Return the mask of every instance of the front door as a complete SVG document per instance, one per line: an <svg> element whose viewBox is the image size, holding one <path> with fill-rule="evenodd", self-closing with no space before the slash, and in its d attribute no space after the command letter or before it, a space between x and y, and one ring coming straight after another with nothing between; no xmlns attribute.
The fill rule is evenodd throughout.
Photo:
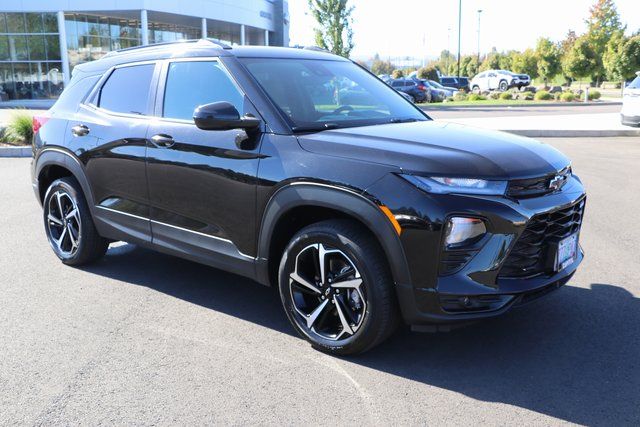
<svg viewBox="0 0 640 427"><path fill-rule="evenodd" d="M156 112L157 119L151 123L147 132L147 174L151 207L151 224L154 243L171 251L193 259L233 270L234 259L252 260L255 252L256 181L259 159L259 135L248 136L243 130L205 131L196 127L192 117L196 106L221 101L231 102L243 114L252 108L222 63L214 58L167 61L160 78L159 95Z"/></svg>

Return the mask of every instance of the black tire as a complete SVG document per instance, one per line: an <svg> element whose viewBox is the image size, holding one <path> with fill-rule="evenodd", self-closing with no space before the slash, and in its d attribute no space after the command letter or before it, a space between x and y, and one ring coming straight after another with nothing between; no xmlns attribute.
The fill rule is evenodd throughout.
<svg viewBox="0 0 640 427"><path fill-rule="evenodd" d="M480 94L481 91L480 90L479 86L476 85L472 87L472 93L476 94Z"/></svg>
<svg viewBox="0 0 640 427"><path fill-rule="evenodd" d="M507 81L503 80L501 80L498 87L499 91L504 92L508 90L508 85Z"/></svg>
<svg viewBox="0 0 640 427"><path fill-rule="evenodd" d="M294 236L284 251L279 268L279 290L284 309L295 330L318 350L336 355L347 355L365 352L387 339L397 327L400 318L392 279L386 258L378 243L368 230L355 221L347 220L328 220L305 227ZM293 273L312 278L303 263L305 257L309 259L320 253L320 248L340 252L326 255L330 258L317 257L315 262L306 264L317 272L319 268L318 259L325 259L325 270L328 265L327 283L321 285L316 272L314 285L320 290L319 294L306 288L291 278ZM357 292L353 289L339 287L347 280L353 281L353 277L361 279ZM311 301L306 318L300 311L301 302ZM360 319L347 326L352 330L345 332L344 320L347 316L349 320ZM338 280L332 283L333 267L341 267L339 274L334 276ZM314 323L308 328L310 318L317 319L317 329L326 328L317 332ZM334 338L328 336L335 324L337 331ZM354 295L363 303L359 308L354 302ZM324 303L325 307L316 317L312 316ZM353 269L345 262L347 258Z"/></svg>
<svg viewBox="0 0 640 427"><path fill-rule="evenodd" d="M81 266L92 262L102 257L108 249L109 242L98 234L92 219L88 205L78 182L73 177L66 177L54 181L47 190L43 204L43 216L46 236L54 252L64 264L75 266ZM74 207L78 211L72 215ZM62 205L62 214L59 212ZM62 204L57 204L59 199Z"/></svg>
<svg viewBox="0 0 640 427"><path fill-rule="evenodd" d="M416 98L412 95L409 94L410 99L413 104L415 104L417 102Z"/></svg>

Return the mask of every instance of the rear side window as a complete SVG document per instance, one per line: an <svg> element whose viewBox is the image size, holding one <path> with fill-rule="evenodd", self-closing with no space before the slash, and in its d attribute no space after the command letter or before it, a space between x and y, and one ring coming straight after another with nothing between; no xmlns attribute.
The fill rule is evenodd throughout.
<svg viewBox="0 0 640 427"><path fill-rule="evenodd" d="M163 117L188 120L192 120L195 108L201 105L222 101L230 102L242 115L244 98L223 67L216 61L184 61L171 63L169 67L166 84L163 108Z"/></svg>
<svg viewBox="0 0 640 427"><path fill-rule="evenodd" d="M98 106L113 112L144 115L148 113L148 104L150 87L155 65L153 64L147 64L143 65L128 66L115 69L101 89Z"/></svg>

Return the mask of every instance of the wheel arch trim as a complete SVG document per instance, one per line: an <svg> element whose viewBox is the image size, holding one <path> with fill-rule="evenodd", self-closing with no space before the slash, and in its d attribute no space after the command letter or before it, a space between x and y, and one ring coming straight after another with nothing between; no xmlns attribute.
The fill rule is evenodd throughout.
<svg viewBox="0 0 640 427"><path fill-rule="evenodd" d="M36 165L34 172L34 178L38 180L38 191L41 191L39 179L41 172L48 166L60 166L70 171L72 175L79 183L82 188L85 198L92 213L95 205L91 187L85 173L84 167L79 159L69 151L59 147L44 147L38 153L34 161Z"/></svg>
<svg viewBox="0 0 640 427"><path fill-rule="evenodd" d="M263 214L258 237L257 257L258 261L258 279L264 283L269 283L269 256L270 246L276 226L281 218L295 208L316 206L336 210L354 218L366 226L373 234L385 253L395 283L407 285L411 283L409 270L400 239L393 225L375 202L354 190L329 184L309 182L294 182L279 188L268 201Z"/></svg>

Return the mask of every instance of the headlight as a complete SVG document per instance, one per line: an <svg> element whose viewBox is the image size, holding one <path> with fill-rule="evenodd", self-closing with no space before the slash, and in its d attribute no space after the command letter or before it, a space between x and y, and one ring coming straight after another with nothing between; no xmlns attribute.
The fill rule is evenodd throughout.
<svg viewBox="0 0 640 427"><path fill-rule="evenodd" d="M453 194L451 193L464 194L497 195L504 195L507 187L507 181L499 181L468 178L438 177L427 177L411 175L400 175L405 179L424 191L429 193L442 194Z"/></svg>

